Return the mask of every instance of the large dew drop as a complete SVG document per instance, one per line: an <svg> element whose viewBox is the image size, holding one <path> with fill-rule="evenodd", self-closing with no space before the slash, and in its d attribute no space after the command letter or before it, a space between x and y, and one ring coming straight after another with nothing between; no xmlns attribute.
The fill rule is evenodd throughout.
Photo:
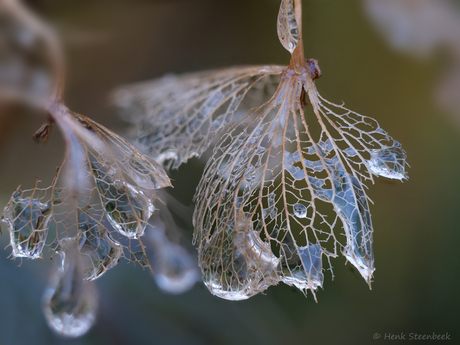
<svg viewBox="0 0 460 345"><path fill-rule="evenodd" d="M164 234L156 234L152 266L154 273L154 278L158 286L165 292L173 294L180 294L191 289L199 278L196 262L192 258L190 254L184 248L177 244L169 241Z"/></svg>
<svg viewBox="0 0 460 345"><path fill-rule="evenodd" d="M2 220L8 224L8 230L10 234L10 243L12 247L12 251L13 257L23 257L33 259L41 258L43 247L45 243L48 232L50 222L52 218L52 206L50 202L44 204L33 198L21 198L23 191L17 190L12 196L9 202L6 206L3 213Z"/></svg>
<svg viewBox="0 0 460 345"><path fill-rule="evenodd" d="M148 190L156 189L165 187L170 186L169 180L163 172L162 168L154 161L148 158L149 157L142 156L136 153L133 153L128 157L124 163L127 169L129 175L137 185Z"/></svg>
<svg viewBox="0 0 460 345"><path fill-rule="evenodd" d="M215 232L202 250L202 261L203 279L205 284L212 294L227 300L244 300L263 291L270 286L279 283L279 278L277 272L279 265L279 260L272 252L269 245L261 240L257 231L252 230L252 221L240 212L233 231L223 231Z"/></svg>
<svg viewBox="0 0 460 345"><path fill-rule="evenodd" d="M95 159L90 159L91 163L92 171L100 198L108 219L113 227L120 233L125 236L131 238L137 238L143 235L148 220L151 216L154 210L153 202L142 191L137 189L128 183L116 178L116 171L100 163Z"/></svg>
<svg viewBox="0 0 460 345"><path fill-rule="evenodd" d="M293 211L295 216L299 218L307 218L308 209L305 205L298 203L297 203L293 205Z"/></svg>
<svg viewBox="0 0 460 345"><path fill-rule="evenodd" d="M43 298L43 309L48 324L52 330L61 335L68 337L79 337L83 335L91 328L94 323L96 318L97 300L97 295L94 286L90 283L85 283L82 278L82 273L76 259L71 257L66 257L66 253L61 253L62 257L62 265L53 275L49 285L46 289Z"/></svg>
<svg viewBox="0 0 460 345"><path fill-rule="evenodd" d="M394 146L378 150L372 150L371 154L371 158L368 162L369 168L374 175L381 176L386 177L386 178L402 180L408 177L405 171L406 159L406 155L399 142L394 141Z"/></svg>

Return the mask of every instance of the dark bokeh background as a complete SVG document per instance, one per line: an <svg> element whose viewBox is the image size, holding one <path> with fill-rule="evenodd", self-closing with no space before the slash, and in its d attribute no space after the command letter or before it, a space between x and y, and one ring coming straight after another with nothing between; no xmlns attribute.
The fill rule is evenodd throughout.
<svg viewBox="0 0 460 345"><path fill-rule="evenodd" d="M379 180L368 191L375 204L372 208L376 270L372 292L357 271L340 258L335 260L335 279L326 273L324 290L317 293L319 304L310 296L306 298L297 290L282 284L246 301L230 302L213 297L202 284L197 284L193 290L180 296L170 296L159 291L148 272L123 262L97 282L100 294L100 310L97 324L88 334L78 340L67 340L57 337L48 329L41 311L41 295L48 278L49 260L22 263L8 259L10 248L0 252L0 344L293 344L380 344L385 334L434 333L450 333L453 342L458 341L459 291L460 193L460 113L443 110L435 100L434 94L438 81L448 73L451 59L445 51L439 50L424 59L392 50L365 12L361 1L304 0L304 29L306 56L319 60L324 76L316 82L318 89L327 99L337 102L345 99L347 107L377 119L382 127L402 144L408 155L410 180L403 183ZM124 127L108 101L108 93L119 84L151 79L167 73L177 73L242 64L288 64L289 56L279 43L275 32L279 0L182 0L118 0L102 1L78 0L33 2L40 15L55 26L65 44L68 61L66 99L69 107L121 133ZM14 112L14 116L0 118L0 208L5 205L13 190L20 184L25 188L33 187L36 176L49 183L62 158L63 146L57 130L46 145L36 145L30 137L44 120L35 114ZM172 194L185 204L189 204L203 167L202 162L193 160L171 174L176 182ZM9 239L4 229L0 244L6 246ZM383 335L379 340L372 339L375 333ZM191 237L191 227L185 235Z"/></svg>

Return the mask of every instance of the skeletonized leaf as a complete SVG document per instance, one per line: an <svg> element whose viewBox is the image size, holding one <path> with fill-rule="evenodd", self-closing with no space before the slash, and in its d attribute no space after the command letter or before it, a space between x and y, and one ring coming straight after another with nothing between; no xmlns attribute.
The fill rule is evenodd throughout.
<svg viewBox="0 0 460 345"><path fill-rule="evenodd" d="M161 166L150 158L144 155L123 139L103 126L83 116L70 112L64 105L57 106L53 115L68 143L66 158L62 166L57 169L56 177L50 187L22 191L18 189L13 195L3 212L2 220L8 224L14 257L41 258L50 227L56 229L56 240L53 246L56 252L63 253L72 243L84 257L85 280L94 280L116 265L121 257L130 258L123 251L145 253L144 247L140 239L155 208L158 189L170 186L170 180Z"/></svg>
<svg viewBox="0 0 460 345"><path fill-rule="evenodd" d="M200 156L209 146L216 134L236 119L239 121L246 116L244 111L237 115L242 101L249 89L254 88L261 93L266 92L265 87L269 87L272 82L270 75L279 75L285 67L277 66L253 66L195 73L179 76L168 75L156 81L141 83L121 88L114 93L112 97L114 101L126 114L125 119L135 124L137 141L151 156L160 162L170 160L169 166L176 169L190 158Z"/></svg>
<svg viewBox="0 0 460 345"><path fill-rule="evenodd" d="M320 97L309 75L298 75L287 69L276 92L268 102L253 110L251 119L234 126L218 143L208 163L195 195L196 205L194 217L195 240L198 245L200 264L205 282L212 293L232 299L247 298L280 281L303 290L309 289L313 292L323 281L323 261L336 256L340 250L370 284L374 269L372 242L373 231L367 199L362 181L371 180L373 171L368 165L375 151L397 145L378 125L376 121L324 100ZM241 236L251 236L259 253L258 261L248 255L239 255ZM304 90L308 93L314 114L304 114ZM310 122L316 120L320 126L317 134L311 132L306 120L307 116ZM336 228L340 222L345 232L345 241ZM236 225L243 214L246 220ZM271 264L267 266L267 258L273 257Z"/></svg>

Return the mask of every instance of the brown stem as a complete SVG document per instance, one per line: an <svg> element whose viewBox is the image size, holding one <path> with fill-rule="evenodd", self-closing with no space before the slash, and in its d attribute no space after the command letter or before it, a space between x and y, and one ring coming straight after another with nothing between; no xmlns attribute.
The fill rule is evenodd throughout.
<svg viewBox="0 0 460 345"><path fill-rule="evenodd" d="M50 134L55 122L51 109L57 104L63 105L64 82L65 68L64 57L59 40L52 29L45 24L31 12L18 0L2 0L2 5L14 15L18 20L23 22L26 26L42 39L43 39L48 49L48 53L51 60L53 79L53 89L47 101L45 101L45 107L48 111L48 118L45 122L32 136L34 140L46 141Z"/></svg>
<svg viewBox="0 0 460 345"><path fill-rule="evenodd" d="M296 47L293 53L292 52L291 64L294 69L298 74L302 73L302 68L305 64L305 60L303 43L302 32L302 7L301 0L294 0L294 6L295 14L298 30L298 42Z"/></svg>

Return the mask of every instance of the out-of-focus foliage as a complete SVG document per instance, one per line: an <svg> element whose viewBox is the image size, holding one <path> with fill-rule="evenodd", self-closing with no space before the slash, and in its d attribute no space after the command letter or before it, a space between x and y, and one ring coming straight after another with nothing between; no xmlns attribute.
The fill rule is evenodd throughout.
<svg viewBox="0 0 460 345"><path fill-rule="evenodd" d="M425 58L439 51L445 51L449 57L448 68L435 90L436 98L441 105L455 115L458 121L460 117L460 99L458 95L460 91L460 8L456 2L451 0L364 0L365 8L372 21L385 36L391 46L398 50Z"/></svg>

